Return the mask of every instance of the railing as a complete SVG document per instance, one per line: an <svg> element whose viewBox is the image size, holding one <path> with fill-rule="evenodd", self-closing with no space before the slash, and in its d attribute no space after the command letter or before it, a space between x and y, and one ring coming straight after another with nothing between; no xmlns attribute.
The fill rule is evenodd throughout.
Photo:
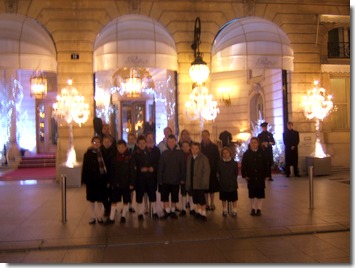
<svg viewBox="0 0 355 268"><path fill-rule="evenodd" d="M328 42L328 57L331 58L350 58L350 43L348 42Z"/></svg>

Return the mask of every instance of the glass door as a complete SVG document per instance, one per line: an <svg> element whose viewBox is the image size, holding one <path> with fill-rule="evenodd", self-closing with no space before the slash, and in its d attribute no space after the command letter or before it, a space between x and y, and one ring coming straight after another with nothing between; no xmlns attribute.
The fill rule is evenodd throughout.
<svg viewBox="0 0 355 268"><path fill-rule="evenodd" d="M37 153L43 153L41 154L51 153L56 153L57 135L57 124L52 117L52 108L53 102L44 100L37 100L36 107L36 132L37 140L36 138L37 146Z"/></svg>
<svg viewBox="0 0 355 268"><path fill-rule="evenodd" d="M132 133L137 137L143 133L145 120L146 109L145 105L147 104L144 102L137 102L123 101L125 102L121 102L121 111L122 133L122 137L126 142L129 133Z"/></svg>

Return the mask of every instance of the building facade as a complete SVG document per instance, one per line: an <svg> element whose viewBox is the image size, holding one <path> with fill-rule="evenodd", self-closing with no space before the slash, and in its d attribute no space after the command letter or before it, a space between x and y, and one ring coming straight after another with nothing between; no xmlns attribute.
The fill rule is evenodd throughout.
<svg viewBox="0 0 355 268"><path fill-rule="evenodd" d="M16 110L17 119L10 116L1 124L8 134L3 143L9 145L17 143L19 148L39 153L56 152L58 166L65 162L71 136L66 123L54 121L51 115L56 96L65 87L69 78L88 104L90 111L89 119L83 125L73 124L73 141L79 163L94 134L94 116L111 125L112 134L118 138L125 138L128 132L142 133L142 124L151 118L155 121L157 143L163 138L163 128L170 125L177 135L182 129L189 129L194 140L200 140L200 131L205 128L209 130L214 141L218 140L220 133L226 130L232 134L233 140L242 139L244 133L252 133L256 123L261 120L269 122L276 139L282 145L282 134L288 121L294 121L294 128L300 132L300 143L299 147L301 174L306 172L305 158L315 150L315 120L310 120L305 117L302 104L303 96L312 88L315 80L332 96L337 109L320 123L320 137L323 148L330 155L333 169L350 169L350 2L345 0L280 1L256 0L225 1L143 0L97 0L45 1L5 0L0 2L0 72L3 95L17 105L2 107L3 113ZM193 84L189 75L189 69L196 55L196 49L190 48L196 39L196 28L200 31L198 49L211 72L204 85L217 103L220 112L214 120L202 120L200 114L185 105L190 99ZM30 75L41 69L47 77L47 96L38 100L30 96ZM134 77L145 81L145 91L137 95L129 95L129 85L133 87ZM14 85L15 80L20 83L21 99L16 98L19 88ZM105 105L104 95L109 101L109 107ZM28 123L25 127L20 121ZM197 16L200 24L196 25Z"/></svg>

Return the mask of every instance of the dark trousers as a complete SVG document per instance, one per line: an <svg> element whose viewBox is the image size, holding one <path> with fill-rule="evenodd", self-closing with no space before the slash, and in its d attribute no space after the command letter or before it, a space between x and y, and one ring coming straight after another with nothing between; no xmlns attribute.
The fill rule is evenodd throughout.
<svg viewBox="0 0 355 268"><path fill-rule="evenodd" d="M285 152L285 173L288 177L290 174L290 166L293 166L294 168L294 174L295 176L299 175L298 166L298 152L297 148L293 150L289 149L286 149Z"/></svg>

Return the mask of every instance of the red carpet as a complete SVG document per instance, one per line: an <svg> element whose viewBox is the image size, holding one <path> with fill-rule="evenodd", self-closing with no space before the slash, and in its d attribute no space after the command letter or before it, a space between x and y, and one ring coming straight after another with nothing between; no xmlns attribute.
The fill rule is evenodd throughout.
<svg viewBox="0 0 355 268"><path fill-rule="evenodd" d="M0 176L0 181L7 181L26 180L54 180L56 176L56 168L54 167L47 167L45 168L23 168L10 171Z"/></svg>

